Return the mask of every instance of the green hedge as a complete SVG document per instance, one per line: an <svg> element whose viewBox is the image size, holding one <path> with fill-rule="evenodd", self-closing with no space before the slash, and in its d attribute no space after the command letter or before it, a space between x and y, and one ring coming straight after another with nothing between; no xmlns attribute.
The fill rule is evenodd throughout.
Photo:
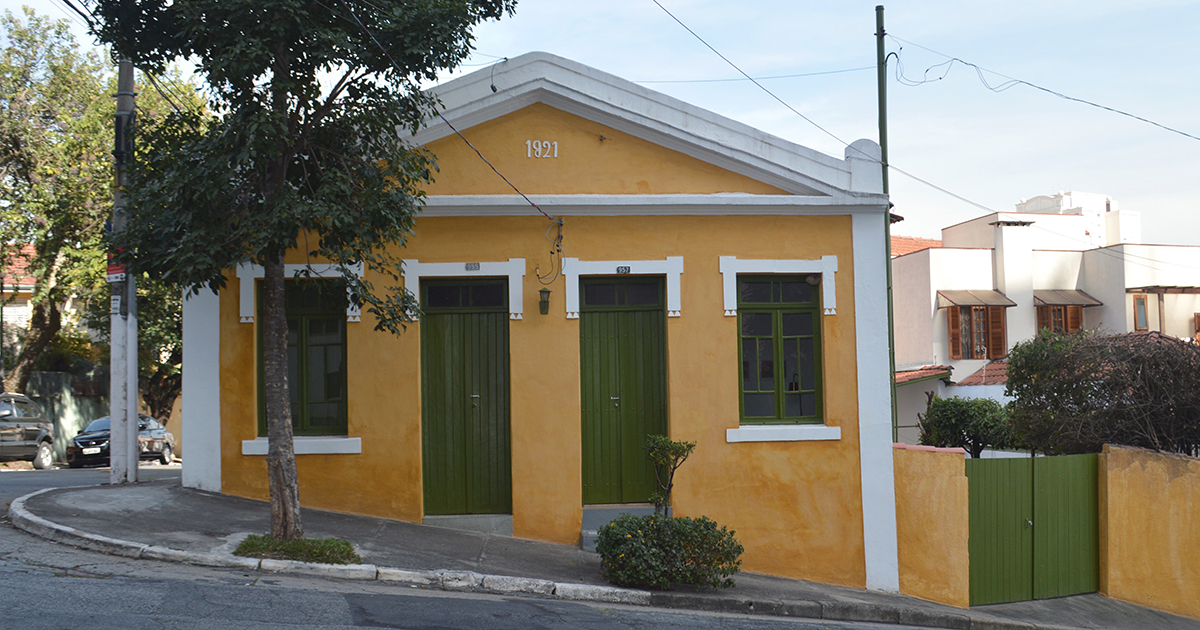
<svg viewBox="0 0 1200 630"><path fill-rule="evenodd" d="M717 587L732 587L734 583L731 576L740 569L743 547L731 532L707 517L691 518L669 518L657 515L641 516L623 515L599 530L597 549L602 559L602 574L605 579L619 586L667 590L673 583Z"/></svg>

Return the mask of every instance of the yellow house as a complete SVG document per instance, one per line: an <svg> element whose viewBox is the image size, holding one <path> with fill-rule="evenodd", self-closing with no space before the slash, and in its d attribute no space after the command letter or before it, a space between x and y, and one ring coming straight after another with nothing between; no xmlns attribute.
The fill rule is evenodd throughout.
<svg viewBox="0 0 1200 630"><path fill-rule="evenodd" d="M305 506L411 521L488 528L524 538L578 545L588 511L643 508L654 485L642 448L646 435L660 433L699 444L677 477L673 509L680 516L707 515L737 531L748 571L890 591L898 588L890 412L884 233L887 210L877 144L864 139L849 145L842 159L824 155L577 63L544 53L530 53L447 83L436 90L445 112L413 139L437 155L439 171L403 256L406 287L421 300L423 315L400 336L377 331L354 310L295 289L288 316L299 324L293 337L297 465ZM183 430L189 448L184 485L241 496L267 498L266 439L259 420L255 267L242 266L219 296L204 292L185 301ZM286 261L301 270L303 251Z"/></svg>

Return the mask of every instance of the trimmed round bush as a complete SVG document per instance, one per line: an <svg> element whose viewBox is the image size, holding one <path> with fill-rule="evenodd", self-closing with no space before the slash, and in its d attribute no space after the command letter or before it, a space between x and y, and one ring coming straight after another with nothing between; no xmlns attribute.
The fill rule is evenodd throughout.
<svg viewBox="0 0 1200 630"><path fill-rule="evenodd" d="M660 590L669 588L673 584L719 587L732 587L734 583L731 576L740 569L743 547L731 532L707 517L691 518L670 518L657 515L641 516L623 515L599 530L597 548L602 560L602 576L614 585Z"/></svg>

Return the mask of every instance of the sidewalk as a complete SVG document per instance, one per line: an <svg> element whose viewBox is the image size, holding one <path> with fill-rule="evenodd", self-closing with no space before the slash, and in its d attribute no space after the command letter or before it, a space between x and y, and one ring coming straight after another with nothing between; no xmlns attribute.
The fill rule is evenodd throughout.
<svg viewBox="0 0 1200 630"><path fill-rule="evenodd" d="M337 537L353 543L368 564L343 567L235 557L228 552L244 535L269 531L269 510L266 503L182 488L176 480L124 486L97 486L45 490L14 501L9 511L13 525L32 534L68 544L131 557L280 572L305 573L345 579L368 579L452 590L473 590L684 609L836 620L892 623L941 628L980 629L1074 628L1200 630L1200 622L1109 599L1095 594L1049 600L959 609L908 597L746 573L735 575L737 587L718 591L694 589L659 592L612 588L599 577L599 556L574 547L317 510L304 510L305 532L309 537Z"/></svg>

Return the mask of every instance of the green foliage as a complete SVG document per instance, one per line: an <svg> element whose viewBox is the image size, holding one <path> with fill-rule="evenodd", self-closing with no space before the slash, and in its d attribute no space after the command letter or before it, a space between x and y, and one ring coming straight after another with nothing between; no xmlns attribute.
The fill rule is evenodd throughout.
<svg viewBox="0 0 1200 630"><path fill-rule="evenodd" d="M111 198L108 156L111 150L111 120L114 104L106 95L107 76L97 54L80 52L65 21L39 17L26 7L22 19L6 10L0 21L0 35L5 46L0 51L0 268L8 270L19 257L27 264L26 274L34 279L28 334L3 387L21 392L36 362L62 326L61 307L70 295L94 283L103 260L103 223L109 215Z"/></svg>
<svg viewBox="0 0 1200 630"><path fill-rule="evenodd" d="M54 336L44 352L39 356L35 363L36 369L41 371L66 372L82 374L88 371L97 357L97 349L86 332L73 326L65 326Z"/></svg>
<svg viewBox="0 0 1200 630"><path fill-rule="evenodd" d="M362 559L349 542L338 539L294 539L286 540L276 539L266 535L250 535L234 549L233 554L245 557L277 559L329 564L360 564Z"/></svg>
<svg viewBox="0 0 1200 630"><path fill-rule="evenodd" d="M1007 416L1004 408L996 400L985 398L944 398L930 396L926 412L919 417L920 441L922 445L941 447L960 447L966 449L973 458L978 458L986 447L1001 448L1008 446L1011 440Z"/></svg>
<svg viewBox="0 0 1200 630"><path fill-rule="evenodd" d="M217 289L225 284L224 271L242 263L280 261L285 251L299 246L312 259L330 262L347 283L353 301L375 315L378 328L398 333L414 310L415 300L399 286L400 262L391 245L403 245L413 228L413 215L424 199L421 187L436 169L431 154L410 146L399 130L416 130L434 111L434 101L416 85L461 62L470 51L470 29L478 22L512 13L514 0L459 0L436 2L381 1L368 6L297 0L186 0L129 3L123 0L98 0L99 37L140 66L158 67L180 56L195 56L208 85L208 94L219 116L177 113L156 130L143 130L138 163L131 173L129 229L115 240L127 262L152 276L187 287ZM355 271L360 263L385 280L381 291Z"/></svg>
<svg viewBox="0 0 1200 630"><path fill-rule="evenodd" d="M673 479L677 470L687 459L696 447L696 442L673 441L663 435L652 435L647 437L645 446L649 460L654 464L656 476L657 490L650 498L655 504L655 510L657 515L663 516L670 501L670 497L673 487Z"/></svg>
<svg viewBox="0 0 1200 630"><path fill-rule="evenodd" d="M1104 336L1087 332L1055 333L1043 330L1036 338L1017 344L1009 354L1006 393L1014 399L1009 405L1010 418L1017 441L1026 448L1047 454L1098 453L1106 442L1200 456L1200 346L1154 332Z"/></svg>
<svg viewBox="0 0 1200 630"><path fill-rule="evenodd" d="M169 418L175 401L181 393L182 377L182 289L178 286L144 277L137 280L138 300L138 349L139 391L152 416L161 419ZM110 357L108 346L110 335L110 311L108 301L98 295L89 301L83 313L84 323L97 333L97 341L102 349L99 355L100 362L107 363Z"/></svg>
<svg viewBox="0 0 1200 630"><path fill-rule="evenodd" d="M708 518L666 518L659 515L635 516L625 514L599 530L597 550L602 560L602 574L605 579L619 586L666 590L673 584L719 587L732 587L734 582L731 576L740 569L743 546L735 539L735 534Z"/></svg>

